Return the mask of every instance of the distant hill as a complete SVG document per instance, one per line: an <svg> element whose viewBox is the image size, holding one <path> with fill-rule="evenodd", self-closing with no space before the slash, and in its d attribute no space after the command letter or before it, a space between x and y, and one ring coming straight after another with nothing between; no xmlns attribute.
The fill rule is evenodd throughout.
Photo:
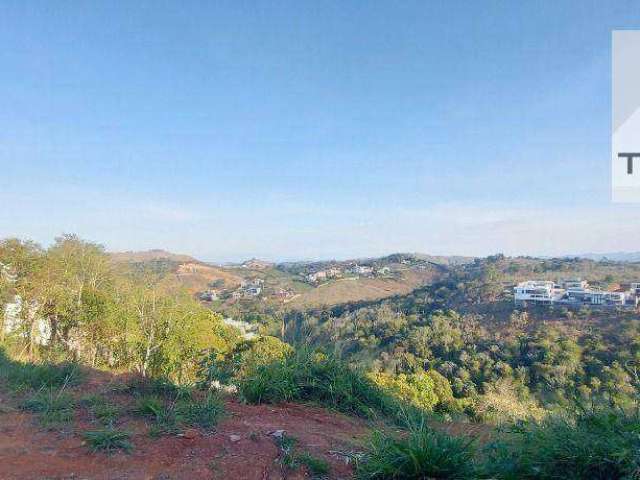
<svg viewBox="0 0 640 480"><path fill-rule="evenodd" d="M583 254L575 255L575 257L588 259L596 261L609 260L613 261L626 262L640 262L640 252L610 252L606 253L587 253Z"/></svg>
<svg viewBox="0 0 640 480"><path fill-rule="evenodd" d="M137 251L115 252L108 253L115 262L145 262L155 260L168 260L181 263L193 262L197 262L199 261L188 255L172 253L161 249L154 249L146 251Z"/></svg>

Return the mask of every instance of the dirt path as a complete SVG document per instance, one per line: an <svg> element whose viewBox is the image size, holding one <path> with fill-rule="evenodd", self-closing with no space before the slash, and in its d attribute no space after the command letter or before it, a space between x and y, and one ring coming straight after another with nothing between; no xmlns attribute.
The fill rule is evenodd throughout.
<svg viewBox="0 0 640 480"><path fill-rule="evenodd" d="M120 426L132 432L133 451L129 454L121 453L110 455L89 452L82 439L81 432L96 427L78 414L72 427L66 432L52 432L41 429L31 414L15 411L0 413L0 478L4 480L53 479L94 479L99 480L135 479L164 480L219 479L232 480L255 479L265 480L311 478L303 469L285 470L278 461L281 452L270 432L284 430L298 441L299 448L327 461L332 468L328 478L342 479L351 478L351 468L345 461L345 457L335 453L355 449L366 435L367 429L363 422L316 407L288 404L277 406L247 406L232 400L227 403L227 415L212 435L192 430L183 436L165 436L152 439L144 422L130 417Z"/></svg>

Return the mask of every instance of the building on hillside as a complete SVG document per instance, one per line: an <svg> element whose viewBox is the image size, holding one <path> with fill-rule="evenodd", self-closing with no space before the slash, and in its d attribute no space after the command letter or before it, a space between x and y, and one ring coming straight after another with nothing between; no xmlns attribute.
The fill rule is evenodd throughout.
<svg viewBox="0 0 640 480"><path fill-rule="evenodd" d="M244 294L242 289L238 289L238 290L233 291L231 295L232 299L237 300L243 298Z"/></svg>
<svg viewBox="0 0 640 480"><path fill-rule="evenodd" d="M286 301L294 296L294 293L290 290L282 288L280 288L275 291L273 295L282 301Z"/></svg>
<svg viewBox="0 0 640 480"><path fill-rule="evenodd" d="M578 279L572 279L568 280L563 280L562 283L562 287L567 290L571 289L580 290L588 289L589 286L587 281L582 280Z"/></svg>
<svg viewBox="0 0 640 480"><path fill-rule="evenodd" d="M243 290L243 294L244 298L251 298L256 297L260 295L262 291L262 287L258 286L251 286L249 287L248 287Z"/></svg>
<svg viewBox="0 0 640 480"><path fill-rule="evenodd" d="M332 267L326 270L326 274L327 278L338 278L342 276L342 271L340 268L336 267Z"/></svg>
<svg viewBox="0 0 640 480"><path fill-rule="evenodd" d="M374 270L373 268L374 267L355 264L350 268L350 272L356 275L368 276L373 274Z"/></svg>
<svg viewBox="0 0 640 480"><path fill-rule="evenodd" d="M316 283L327 279L327 272L325 271L320 271L312 273L309 274L305 277L308 282L312 283Z"/></svg>
<svg viewBox="0 0 640 480"><path fill-rule="evenodd" d="M216 290L210 289L208 290L200 293L198 298L202 301L206 301L210 302L218 300L218 294Z"/></svg>
<svg viewBox="0 0 640 480"><path fill-rule="evenodd" d="M564 280L560 286L550 281L527 281L519 283L514 289L514 302L516 306L536 305L555 305L573 307L589 306L598 307L637 307L640 296L640 284L631 284L629 291L608 291L590 287L587 281L579 280Z"/></svg>
<svg viewBox="0 0 640 480"><path fill-rule="evenodd" d="M550 304L554 302L554 298L557 298L557 293L558 289L554 282L550 281L526 281L518 284L514 289L514 301L517 306L526 305L527 303L542 304Z"/></svg>
<svg viewBox="0 0 640 480"><path fill-rule="evenodd" d="M241 336L246 340L250 340L257 337L258 324L251 324L247 322L231 319L233 318L224 318L223 322L227 325L237 329L241 332Z"/></svg>
<svg viewBox="0 0 640 480"><path fill-rule="evenodd" d="M264 283L264 280L260 278L255 278L251 279L245 279L241 281L241 288L262 287Z"/></svg>

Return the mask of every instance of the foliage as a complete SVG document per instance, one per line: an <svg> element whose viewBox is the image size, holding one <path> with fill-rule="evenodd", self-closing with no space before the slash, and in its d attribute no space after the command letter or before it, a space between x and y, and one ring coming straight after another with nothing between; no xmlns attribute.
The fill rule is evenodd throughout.
<svg viewBox="0 0 640 480"><path fill-rule="evenodd" d="M224 413L224 404L219 396L212 392L207 392L204 396L200 397L196 395L179 395L162 397L151 394L142 395L137 400L134 409L134 413L148 418L154 421L152 433L156 434L165 433L177 433L186 427L198 427L210 430L214 428Z"/></svg>
<svg viewBox="0 0 640 480"><path fill-rule="evenodd" d="M435 392L435 383L426 373L406 374L401 374L394 376L382 373L380 373L373 377L375 383L401 400L426 411L432 411L439 400Z"/></svg>
<svg viewBox="0 0 640 480"><path fill-rule="evenodd" d="M176 403L174 408L176 421L178 424L207 429L211 429L216 426L219 420L224 413L224 404L219 396L209 392L204 398L198 401L190 400L182 400Z"/></svg>
<svg viewBox="0 0 640 480"><path fill-rule="evenodd" d="M2 348L0 348L0 380L12 389L18 391L26 389L32 389L37 390L41 389L58 388L66 385L70 386L80 383L82 379L82 374L78 365L71 363L54 364L47 362L40 363L22 362L14 361L7 356Z"/></svg>
<svg viewBox="0 0 640 480"><path fill-rule="evenodd" d="M544 417L545 411L532 399L519 392L517 387L509 380L505 379L497 382L487 387L486 392L478 397L470 409L473 413L473 417L477 420L493 423L511 423L524 420L539 420Z"/></svg>
<svg viewBox="0 0 640 480"><path fill-rule="evenodd" d="M61 390L45 389L39 391L24 401L21 406L25 410L38 414L41 424L48 428L57 428L69 423L73 419L74 411L74 402L71 396L65 393Z"/></svg>
<svg viewBox="0 0 640 480"><path fill-rule="evenodd" d="M104 452L110 454L114 453L118 451L131 452L133 446L130 441L131 434L129 432L121 431L110 427L105 429L84 432L84 437L91 450L94 452Z"/></svg>
<svg viewBox="0 0 640 480"><path fill-rule="evenodd" d="M32 361L55 354L64 356L92 366L136 370L144 376L164 376L180 383L194 382L201 359L214 352L223 354L233 346L238 338L234 330L224 325L222 317L199 304L177 281L169 272L118 264L111 261L101 245L85 241L73 235L62 235L46 251L33 243L12 239L0 241L0 307L13 299L17 314L13 314L8 325L3 315L0 331L0 342L11 340L18 343Z"/></svg>
<svg viewBox="0 0 640 480"><path fill-rule="evenodd" d="M261 336L256 338L239 342L229 351L225 355L213 354L206 359L201 365L201 378L204 378L207 385L217 381L225 384L242 377L247 373L257 368L282 359L294 350L291 346L272 336Z"/></svg>
<svg viewBox="0 0 640 480"><path fill-rule="evenodd" d="M283 432L282 436L274 438L280 450L280 463L284 466L291 469L296 469L301 466L305 466L313 478L327 475L330 469L327 461L313 455L307 451L300 452L297 447L298 443L296 438Z"/></svg>
<svg viewBox="0 0 640 480"><path fill-rule="evenodd" d="M600 480L636 478L640 465L640 418L637 413L630 414L617 410L597 410L582 411L576 416L564 414L551 416L540 422L528 422L506 433L504 438L489 447L487 473L506 480L527 479L587 479Z"/></svg>
<svg viewBox="0 0 640 480"><path fill-rule="evenodd" d="M345 412L367 417L371 417L379 413L386 413L392 410L390 397L363 374L354 370L334 356L302 348L281 360L258 366L239 381L239 390L241 395L248 403L275 403L295 400L316 402Z"/></svg>
<svg viewBox="0 0 640 480"><path fill-rule="evenodd" d="M423 424L412 426L409 433L405 438L401 438L380 432L375 433L372 438L368 454L358 462L356 470L356 477L360 479L383 479L387 480L400 479L469 479L476 478L477 465L474 458L475 450L473 441L469 439L452 437L428 428Z"/></svg>
<svg viewBox="0 0 640 480"><path fill-rule="evenodd" d="M88 405L88 409L96 421L104 425L112 425L118 417L120 413L120 408L116 405L107 401L105 398L97 396L92 402L82 402Z"/></svg>

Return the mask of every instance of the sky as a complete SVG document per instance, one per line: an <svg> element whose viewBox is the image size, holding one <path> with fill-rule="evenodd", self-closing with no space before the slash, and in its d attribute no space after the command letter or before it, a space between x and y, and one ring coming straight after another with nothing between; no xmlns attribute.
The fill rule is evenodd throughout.
<svg viewBox="0 0 640 480"><path fill-rule="evenodd" d="M211 261L232 261L255 257L282 260L368 257L397 252L473 255L557 255L590 252L637 251L640 226L638 206L610 202L611 82L611 30L640 28L640 4L636 1L349 1L37 1L2 0L0 10L0 237L26 237L47 245L60 233L76 233L113 251L161 248Z"/></svg>

